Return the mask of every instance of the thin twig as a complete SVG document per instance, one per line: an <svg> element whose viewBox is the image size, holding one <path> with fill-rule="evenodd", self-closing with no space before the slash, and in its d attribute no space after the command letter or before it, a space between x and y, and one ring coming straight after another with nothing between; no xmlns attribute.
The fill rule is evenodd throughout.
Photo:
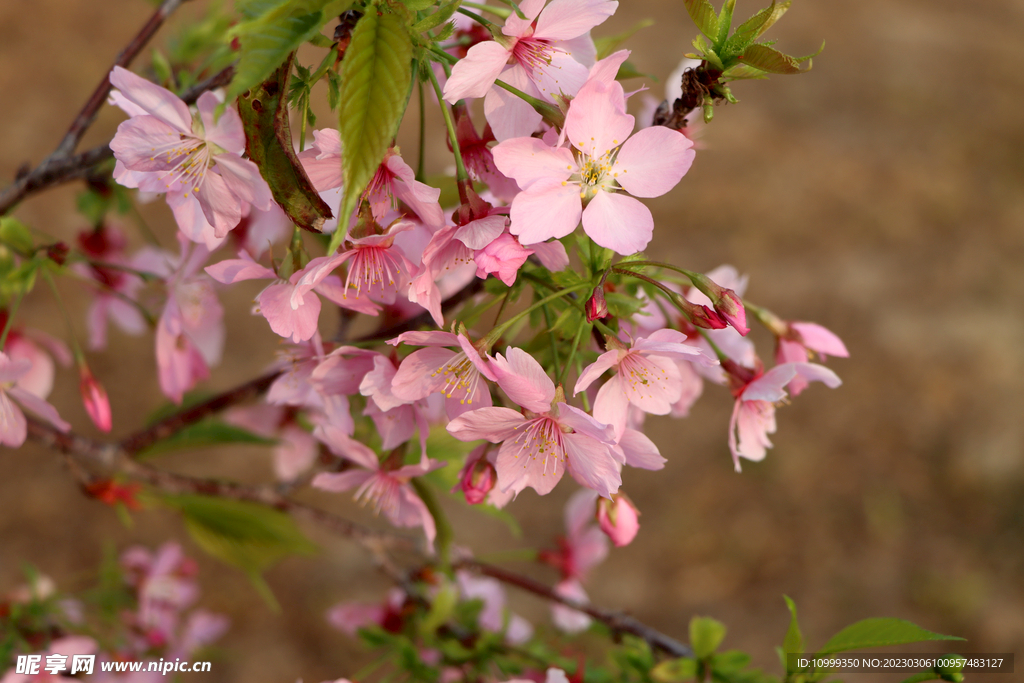
<svg viewBox="0 0 1024 683"><path fill-rule="evenodd" d="M603 609L588 603L579 602L559 595L550 587L529 577L492 565L472 560L464 560L456 564L456 567L464 567L539 596L549 601L559 603L584 613L601 622L613 631L620 633L627 633L641 638L655 648L675 657L693 657L693 652L689 647L630 616L619 612Z"/></svg>

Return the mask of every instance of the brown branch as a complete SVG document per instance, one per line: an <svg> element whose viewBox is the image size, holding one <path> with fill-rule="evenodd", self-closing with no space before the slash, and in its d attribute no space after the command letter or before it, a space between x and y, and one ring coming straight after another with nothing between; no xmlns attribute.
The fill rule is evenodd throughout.
<svg viewBox="0 0 1024 683"><path fill-rule="evenodd" d="M29 194L76 179L88 176L97 164L112 158L113 154L108 142L81 153L68 156L51 156L45 160L34 170L18 177L14 183L0 191L0 215L5 214ZM194 103L203 92L220 87L229 83L234 72L234 67L230 66L185 91L181 98L188 104Z"/></svg>
<svg viewBox="0 0 1024 683"><path fill-rule="evenodd" d="M74 151L85 132L95 119L97 113L109 94L112 87L109 80L109 73L116 66L127 67L134 59L166 20L185 0L164 0L155 12L123 50L119 53L110 70L106 72L88 100L73 121L64 137L48 160L65 157Z"/></svg>
<svg viewBox="0 0 1024 683"><path fill-rule="evenodd" d="M529 577L518 574L496 566L472 560L464 560L456 564L457 567L464 567L539 596L549 601L559 603L584 613L601 622L616 633L627 633L642 638L652 647L676 657L693 657L693 652L689 647L630 616L620 612L603 609L588 603L582 603L559 595L550 587Z"/></svg>

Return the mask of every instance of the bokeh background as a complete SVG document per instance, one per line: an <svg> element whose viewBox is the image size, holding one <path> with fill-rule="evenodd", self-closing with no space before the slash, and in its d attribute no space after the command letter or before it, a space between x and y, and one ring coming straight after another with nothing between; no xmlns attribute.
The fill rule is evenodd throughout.
<svg viewBox="0 0 1024 683"><path fill-rule="evenodd" d="M715 616L730 626L726 646L747 649L757 664L777 673L775 654L788 622L783 593L797 601L807 642L816 646L849 622L871 616L895 616L969 639L960 651L1024 653L1024 192L1023 73L1019 66L1024 3L1014 0L967 3L950 0L800 0L770 35L790 54L808 54L827 41L810 74L735 85L740 104L717 109L692 170L673 194L650 202L658 226L652 250L661 258L701 271L729 262L750 276L749 298L784 317L821 323L844 338L852 358L829 361L846 383L834 392L817 385L779 412L779 430L768 459L734 474L725 441L731 397L712 386L685 421L651 420L650 433L670 462L663 472L628 471L624 486L643 511L640 537L595 571L589 590L596 603L624 610L682 640L692 614ZM31 563L70 591L89 586L105 543L119 549L178 537L200 561L205 607L229 614L234 626L219 643L215 681L325 680L352 673L367 655L323 621L323 611L340 599L376 599L387 584L355 546L310 530L324 550L317 558L286 560L267 575L285 610L279 616L267 611L239 572L204 559L169 512L138 513L129 529L108 508L83 497L55 454L30 445L0 452L0 593L20 583L23 563ZM52 148L114 56L152 10L143 1L13 0L0 4L0 176L6 184L23 162L38 163ZM89 359L111 394L116 437L130 433L160 401L151 342L114 334L110 349ZM695 33L679 0L623 0L619 14L596 32L607 36L649 16L658 20L630 42L637 67L663 80L649 85L657 95ZM561 530L561 505L573 486L566 484L546 499L525 492L510 509L523 521L524 537L516 541L500 523L450 504L457 531L480 552L551 545ZM260 371L278 345L263 320L250 318L248 298L259 288L223 296L229 328L226 356L207 388L225 388ZM234 449L169 457L161 464L181 471L264 481L271 474L266 452ZM84 225L74 210L74 185L31 198L15 214L27 223L68 241ZM63 370L51 400L76 429L95 435L78 400L75 371ZM21 309L26 324L63 336L63 324L50 296L42 288ZM122 115L106 110L82 147L108 140ZM170 213L158 202L142 211L170 245ZM515 608L544 623L544 606L529 597L515 596ZM64 287L79 333L84 333L82 302L74 287ZM343 514L376 523L348 501L317 498ZM171 25L195 19L202 5L190 2ZM432 124L434 151L441 152L442 129ZM762 355L771 356L769 339L757 334ZM744 0L737 11L747 15L758 7Z"/></svg>

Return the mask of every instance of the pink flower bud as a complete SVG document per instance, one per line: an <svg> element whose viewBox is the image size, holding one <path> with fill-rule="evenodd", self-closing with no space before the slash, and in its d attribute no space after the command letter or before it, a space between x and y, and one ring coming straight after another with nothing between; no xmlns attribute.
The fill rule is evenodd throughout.
<svg viewBox="0 0 1024 683"><path fill-rule="evenodd" d="M462 490L468 503L474 505L484 502L489 492L494 488L496 481L496 471L493 465L485 458L480 458L464 466L460 483L458 488Z"/></svg>
<svg viewBox="0 0 1024 683"><path fill-rule="evenodd" d="M108 432L112 429L112 414L107 394L104 388L95 378L88 367L82 366L81 374L80 390L85 408L93 422L101 431Z"/></svg>
<svg viewBox="0 0 1024 683"><path fill-rule="evenodd" d="M703 305L693 304L687 301L682 297L677 297L677 300L687 312L690 317L690 322L696 327L708 329L723 329L728 327L728 322L715 311Z"/></svg>
<svg viewBox="0 0 1024 683"><path fill-rule="evenodd" d="M604 294L604 288L602 284L594 288L591 298L586 302L586 318L588 322L593 322L594 320L604 318L608 316L608 306Z"/></svg>
<svg viewBox="0 0 1024 683"><path fill-rule="evenodd" d="M750 331L746 324L746 313L742 302L735 292L729 289L721 288L720 297L714 302L715 310L744 337Z"/></svg>
<svg viewBox="0 0 1024 683"><path fill-rule="evenodd" d="M611 500L604 498L598 498L597 516L598 522L601 529L617 547L625 546L632 542L639 530L639 512L630 500L623 494L614 494Z"/></svg>

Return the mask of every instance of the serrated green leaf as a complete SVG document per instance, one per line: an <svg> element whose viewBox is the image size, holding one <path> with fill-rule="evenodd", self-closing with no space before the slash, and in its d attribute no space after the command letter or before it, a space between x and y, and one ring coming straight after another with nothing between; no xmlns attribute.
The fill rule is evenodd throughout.
<svg viewBox="0 0 1024 683"><path fill-rule="evenodd" d="M659 683L676 683L682 681L687 681L696 677L697 673L697 661L691 658L680 658L678 659L664 661L655 666L651 671L651 677Z"/></svg>
<svg viewBox="0 0 1024 683"><path fill-rule="evenodd" d="M334 43L334 41L321 33L318 32L311 37L308 42L316 47L323 48L330 48Z"/></svg>
<svg viewBox="0 0 1024 683"><path fill-rule="evenodd" d="M689 624L690 645L697 659L704 659L712 655L717 649L726 635L726 628L723 623L712 618L706 617L693 617Z"/></svg>
<svg viewBox="0 0 1024 683"><path fill-rule="evenodd" d="M303 43L313 38L325 23L349 7L353 0L291 0L281 3L272 3L255 0L246 4L243 14L252 18L233 27L227 36L238 39L240 49L234 76L226 91L228 101L263 82Z"/></svg>
<svg viewBox="0 0 1024 683"><path fill-rule="evenodd" d="M168 438L158 442L151 447L139 453L137 457L144 458L176 450L192 450L214 446L232 444L273 446L277 441L261 437L244 429L213 419L208 419L190 425Z"/></svg>
<svg viewBox="0 0 1024 683"><path fill-rule="evenodd" d="M784 599L791 616L791 620L782 645L783 655L795 653L802 653L803 641L801 631L799 627L795 604L790 597L783 595ZM788 674L794 672L789 665L788 658L784 657L783 664L786 668Z"/></svg>
<svg viewBox="0 0 1024 683"><path fill-rule="evenodd" d="M209 554L246 572L262 596L273 604L273 597L265 583L259 577L260 573L285 556L293 554L312 554L317 550L316 546L302 535L290 515L253 503L196 495L163 496L163 502L181 513L190 534L199 546Z"/></svg>
<svg viewBox="0 0 1024 683"><path fill-rule="evenodd" d="M732 24L732 19L734 11L736 0L725 0L721 11L718 18L718 34L715 40L716 47L724 45L728 37L728 34Z"/></svg>
<svg viewBox="0 0 1024 683"><path fill-rule="evenodd" d="M340 99L340 74L330 70L327 72L328 94L328 103L331 110L337 109Z"/></svg>
<svg viewBox="0 0 1024 683"><path fill-rule="evenodd" d="M23 255L28 255L32 253L34 249L34 242L28 228L16 218L12 217L4 217L0 219L0 241L4 245L18 252Z"/></svg>
<svg viewBox="0 0 1024 683"><path fill-rule="evenodd" d="M290 0L236 0L235 5L235 9L246 19L254 19L267 13L273 9L285 4Z"/></svg>
<svg viewBox="0 0 1024 683"><path fill-rule="evenodd" d="M719 31L719 22L718 17L713 7L708 0L684 0L684 4L688 13L700 31L706 35L710 39L715 40Z"/></svg>
<svg viewBox="0 0 1024 683"><path fill-rule="evenodd" d="M802 71L796 59L764 44L755 44L747 47L741 58L744 64L769 73L784 74L798 74Z"/></svg>
<svg viewBox="0 0 1024 683"><path fill-rule="evenodd" d="M820 649L818 654L828 654L856 649L941 640L964 640L963 638L935 633L922 628L908 621L894 618L873 618L860 621L845 628L834 636Z"/></svg>
<svg viewBox="0 0 1024 683"><path fill-rule="evenodd" d="M293 147L287 107L283 95L287 93L293 56L289 55L286 61L264 82L242 94L238 99L238 109L245 135L247 156L255 163L271 191L275 200L295 224L304 229L320 233L327 218L332 218L332 211L313 186L297 157Z"/></svg>
<svg viewBox="0 0 1024 683"><path fill-rule="evenodd" d="M768 73L744 64L738 64L725 71L720 79L720 83L741 80L764 79L768 78Z"/></svg>
<svg viewBox="0 0 1024 683"><path fill-rule="evenodd" d="M654 19L643 19L634 24L632 27L613 36L609 36L593 39L597 50L597 59L603 59L609 55L640 30L655 25Z"/></svg>
<svg viewBox="0 0 1024 683"><path fill-rule="evenodd" d="M345 238L348 220L365 188L383 159L397 131L406 107L412 83L412 43L408 28L403 19L395 14L378 15L370 11L357 22L342 64L341 102L339 111L344 191L339 217L339 228L332 237L329 252L333 253Z"/></svg>
<svg viewBox="0 0 1024 683"><path fill-rule="evenodd" d="M733 35L729 37L721 51L724 58L737 54L741 54L745 48L751 44L758 36L762 34L764 25L774 16L776 8L775 0L770 6L759 11L737 28Z"/></svg>
<svg viewBox="0 0 1024 683"><path fill-rule="evenodd" d="M412 27L413 33L419 33L431 30L436 27L448 21L460 5L462 0L452 0L441 5L437 11L421 20Z"/></svg>

